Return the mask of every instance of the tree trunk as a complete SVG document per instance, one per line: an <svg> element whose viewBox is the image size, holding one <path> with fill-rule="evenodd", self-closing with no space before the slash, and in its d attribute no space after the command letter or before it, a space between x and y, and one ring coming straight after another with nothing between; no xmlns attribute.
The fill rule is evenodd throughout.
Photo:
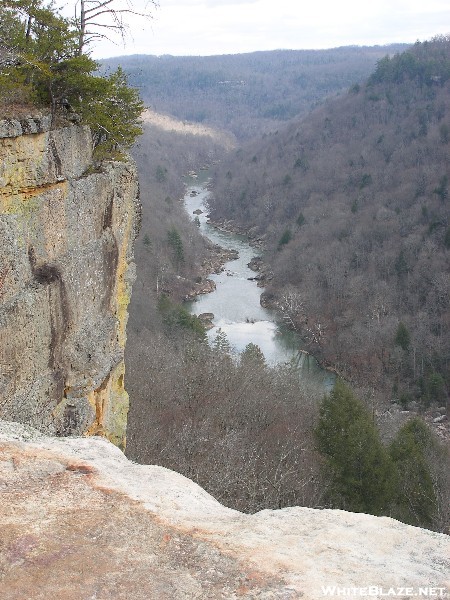
<svg viewBox="0 0 450 600"><path fill-rule="evenodd" d="M79 34L78 51L78 55L81 55L82 53L85 41L86 18L85 7L85 0L80 0L80 5Z"/></svg>

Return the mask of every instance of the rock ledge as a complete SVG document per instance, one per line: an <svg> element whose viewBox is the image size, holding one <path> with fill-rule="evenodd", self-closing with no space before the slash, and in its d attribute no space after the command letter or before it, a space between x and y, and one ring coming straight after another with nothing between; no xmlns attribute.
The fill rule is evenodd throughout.
<svg viewBox="0 0 450 600"><path fill-rule="evenodd" d="M391 519L340 511L293 508L247 515L225 508L192 481L161 467L136 465L128 461L118 448L101 438L51 438L18 424L0 422L0 485L3 493L0 508L2 595L3 600L43 599L74 600L85 598L134 600L248 598L318 599L324 596L322 586L366 588L373 585L385 591L391 588L445 587L449 582L450 539L444 535L405 525Z"/></svg>

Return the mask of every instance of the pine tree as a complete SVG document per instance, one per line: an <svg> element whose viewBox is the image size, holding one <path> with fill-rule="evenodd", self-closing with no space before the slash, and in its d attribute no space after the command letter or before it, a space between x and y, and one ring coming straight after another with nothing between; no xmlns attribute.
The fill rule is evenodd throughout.
<svg viewBox="0 0 450 600"><path fill-rule="evenodd" d="M62 17L52 3L47 6L40 0L5 0L0 7L0 103L7 105L19 101L25 103L51 107L53 118L59 112L67 117L67 110L77 115L81 122L90 126L93 138L93 147L99 147L98 157L109 157L116 152L115 157L120 158L116 151L120 148L129 148L142 132L140 117L144 107L137 91L128 86L126 76L120 68L106 78L94 74L98 69L98 63L85 54L80 54L78 50L78 32L72 21Z"/></svg>
<svg viewBox="0 0 450 600"><path fill-rule="evenodd" d="M318 450L325 457L325 471L330 480L329 499L332 507L378 515L387 513L392 494L393 468L389 455L382 445L378 433L366 408L343 382L338 379L331 394L325 397L320 408L319 423L315 432Z"/></svg>
<svg viewBox="0 0 450 600"><path fill-rule="evenodd" d="M214 339L213 346L216 351L227 355L231 354L231 347L226 334L221 328L219 328Z"/></svg>
<svg viewBox="0 0 450 600"><path fill-rule="evenodd" d="M410 342L410 335L408 330L402 321L400 322L397 329L395 339L395 344L401 347L405 351L409 350Z"/></svg>
<svg viewBox="0 0 450 600"><path fill-rule="evenodd" d="M184 262L184 252L183 243L180 235L178 231L174 226L168 232L167 236L169 245L172 249L175 263L176 267L180 267Z"/></svg>

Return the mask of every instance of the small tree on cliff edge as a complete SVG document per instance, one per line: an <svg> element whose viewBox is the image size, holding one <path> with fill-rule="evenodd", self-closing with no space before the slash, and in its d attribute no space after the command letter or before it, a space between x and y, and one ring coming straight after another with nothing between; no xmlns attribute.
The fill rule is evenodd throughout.
<svg viewBox="0 0 450 600"><path fill-rule="evenodd" d="M78 24L72 20L64 18L52 4L47 5L41 0L4 0L0 8L0 102L5 105L16 102L51 105L53 117L59 107L64 107L79 115L84 123L90 125L93 136L93 147L101 146L107 155L121 147L130 147L141 132L140 119L144 106L136 90L128 86L126 76L120 68L106 78L95 74L99 65L87 55L80 53ZM118 0L96 3L111 12L118 4Z"/></svg>
<svg viewBox="0 0 450 600"><path fill-rule="evenodd" d="M342 381L338 380L332 392L324 398L320 408L319 422L315 432L318 449L325 459L325 470L330 483L328 498L333 507L358 512L364 512L376 515L387 514L392 495L393 469L391 459L381 443L378 433L366 408Z"/></svg>

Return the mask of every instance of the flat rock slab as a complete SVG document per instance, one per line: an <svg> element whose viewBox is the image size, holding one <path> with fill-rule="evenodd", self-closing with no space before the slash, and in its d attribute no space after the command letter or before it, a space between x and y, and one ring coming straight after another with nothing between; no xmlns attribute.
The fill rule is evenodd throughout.
<svg viewBox="0 0 450 600"><path fill-rule="evenodd" d="M143 466L132 463L113 445L101 438L50 438L15 423L0 422L0 595L3 600L70 600L91 599L162 600L250 598L317 599L325 597L322 586L367 588L374 585L384 592L401 587L432 587L435 591L449 584L450 537L402 524L392 519L338 511L291 508L246 515L224 507L193 482L178 474L158 466Z"/></svg>

